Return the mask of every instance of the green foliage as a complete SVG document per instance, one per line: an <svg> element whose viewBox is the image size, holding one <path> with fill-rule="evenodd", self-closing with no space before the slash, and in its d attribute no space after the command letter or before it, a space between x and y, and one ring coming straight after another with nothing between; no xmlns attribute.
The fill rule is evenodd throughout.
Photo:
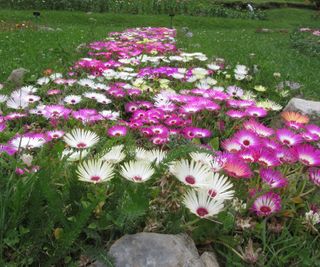
<svg viewBox="0 0 320 267"><path fill-rule="evenodd" d="M240 10L229 9L217 4L212 1L184 0L185 1L167 0L163 0L159 1L155 0L137 0L133 1L117 0L71 0L73 1L59 0L34 1L26 0L14 0L8 1L4 0L0 0L0 6L4 8L21 9L59 10L95 12L127 13L134 14L168 14L172 13L177 15L179 14L201 16L212 16L234 18L263 19L266 17L264 12L258 10L253 14L249 12L243 12Z"/></svg>
<svg viewBox="0 0 320 267"><path fill-rule="evenodd" d="M292 47L296 48L297 49L302 53L308 54L312 56L320 57L320 36L316 36L311 33L313 32L302 32L298 30L297 30L292 33L290 38L291 40Z"/></svg>

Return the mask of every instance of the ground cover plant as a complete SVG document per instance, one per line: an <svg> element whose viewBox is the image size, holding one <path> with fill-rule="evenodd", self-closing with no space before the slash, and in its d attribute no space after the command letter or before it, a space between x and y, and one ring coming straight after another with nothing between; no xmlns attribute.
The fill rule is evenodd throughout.
<svg viewBox="0 0 320 267"><path fill-rule="evenodd" d="M292 46L298 49L303 53L308 53L315 56L319 57L320 53L320 29L301 28L292 33L291 38Z"/></svg>
<svg viewBox="0 0 320 267"><path fill-rule="evenodd" d="M281 103L290 93L287 89L263 84L253 65L229 64L222 58L209 58L204 53L183 51L176 45L176 30L160 27L155 28L136 28L110 33L106 39L91 42L84 57L76 59L67 71L60 73L48 68L42 76L22 87L13 88L7 83L1 90L1 178L0 233L1 264L7 266L69 266L84 265L94 258L100 258L112 266L112 260L105 257L103 252L116 238L128 233L147 231L170 233L188 232L192 236L200 248L213 249L221 255L221 262L227 265L244 266L251 264L267 266L315 266L319 265L319 202L317 198L320 174L320 150L317 146L320 136L320 127L310 123L307 116L293 112L280 113L284 124L276 129L269 126L270 118L282 109ZM280 82L278 74L273 77L275 84Z"/></svg>

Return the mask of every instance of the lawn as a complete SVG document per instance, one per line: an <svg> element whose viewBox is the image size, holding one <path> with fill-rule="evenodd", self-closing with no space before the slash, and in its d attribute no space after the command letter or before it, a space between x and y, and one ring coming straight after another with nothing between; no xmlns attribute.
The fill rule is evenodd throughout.
<svg viewBox="0 0 320 267"><path fill-rule="evenodd" d="M253 63L259 65L261 70L261 83L268 84L274 72L279 72L288 79L303 84L303 93L306 98L319 99L320 88L319 90L320 77L317 71L320 66L319 58L312 57L302 54L291 48L289 38L290 32L298 27L316 27L320 21L312 18L314 11L293 9L267 10L268 20L264 21L201 17L177 16L174 20L174 25L177 29L187 26L194 34L192 40L181 35L178 41L180 46L189 50L203 52L209 55L222 57L232 64L238 63L247 64L251 63L250 54L255 53ZM7 31L3 28L0 33L0 80L4 81L13 69L23 67L30 70L30 75L40 75L44 69L52 68L58 71L65 69L80 55L75 52L75 48L81 43L104 38L108 32L138 26L169 26L169 18L164 15L151 15L88 14L80 12L43 11L40 20L34 20L31 11L14 11L0 10L0 21L10 22L14 24L28 21L61 30L52 32L28 30ZM260 28L267 28L276 30L272 33L255 33Z"/></svg>
<svg viewBox="0 0 320 267"><path fill-rule="evenodd" d="M281 109L295 93L319 101L320 90L318 37L320 33L314 11L303 9L276 9L266 11L267 20L219 18L215 17L174 16L173 23L177 31L167 28L170 24L169 15L140 15L54 11L41 11L40 18L33 18L33 11L0 10L0 266L12 267L29 266L88 266L94 259L100 259L109 267L114 260L105 253L121 236L143 232L170 234L186 233L196 242L198 252L215 251L222 266L320 266L320 204L319 200L320 180L320 128L306 115ZM29 69L25 86L13 90L14 84L5 82L11 71L20 67ZM298 82L302 88L293 92L276 88L280 81ZM83 50L76 49L80 44L94 42ZM292 37L298 38L297 49L292 46ZM308 48L308 52L297 50L300 44ZM127 266L146 266L140 263Z"/></svg>

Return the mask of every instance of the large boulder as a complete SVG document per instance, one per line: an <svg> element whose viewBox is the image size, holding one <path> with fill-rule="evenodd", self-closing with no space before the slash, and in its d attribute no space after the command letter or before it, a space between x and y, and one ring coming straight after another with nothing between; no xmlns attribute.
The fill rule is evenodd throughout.
<svg viewBox="0 0 320 267"><path fill-rule="evenodd" d="M125 235L113 244L110 249L109 254L114 260L116 267L219 267L215 254L206 252L200 257L196 247L192 239L185 234L179 235L171 235L151 233L139 233L132 235ZM96 262L91 265L91 267L104 267L108 266L100 262Z"/></svg>

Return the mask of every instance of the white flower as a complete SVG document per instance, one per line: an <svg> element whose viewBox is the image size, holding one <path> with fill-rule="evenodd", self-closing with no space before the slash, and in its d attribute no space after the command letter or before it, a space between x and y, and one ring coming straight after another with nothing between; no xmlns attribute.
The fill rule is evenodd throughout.
<svg viewBox="0 0 320 267"><path fill-rule="evenodd" d="M81 100L82 99L81 96L77 95L69 95L64 98L64 102L65 102L72 105L78 104Z"/></svg>
<svg viewBox="0 0 320 267"><path fill-rule="evenodd" d="M124 160L126 156L124 152L123 151L124 145L119 145L112 147L110 150L101 157L101 160L111 162L109 163L115 164L120 162Z"/></svg>
<svg viewBox="0 0 320 267"><path fill-rule="evenodd" d="M3 103L7 101L8 97L5 95L0 95L0 103Z"/></svg>
<svg viewBox="0 0 320 267"><path fill-rule="evenodd" d="M72 133L67 133L63 138L66 143L73 148L84 149L88 148L96 144L99 140L99 138L94 132L88 131L81 129L75 129L70 132Z"/></svg>
<svg viewBox="0 0 320 267"><path fill-rule="evenodd" d="M90 79L80 79L78 82L79 85L81 86L93 88L95 87L95 85L94 81L93 81Z"/></svg>
<svg viewBox="0 0 320 267"><path fill-rule="evenodd" d="M7 100L7 107L14 109L24 109L28 107L29 105L28 101L27 101L23 98L9 98L11 99Z"/></svg>
<svg viewBox="0 0 320 267"><path fill-rule="evenodd" d="M150 179L154 173L154 169L151 166L150 162L144 161L130 161L125 163L124 163L122 167L121 168L120 175L130 181L140 183L140 182L144 182Z"/></svg>
<svg viewBox="0 0 320 267"><path fill-rule="evenodd" d="M25 164L29 167L33 166L32 165L33 156L29 154L22 154L21 157L20 157L24 164Z"/></svg>
<svg viewBox="0 0 320 267"><path fill-rule="evenodd" d="M205 218L210 217L217 214L221 212L224 207L223 203L221 201L217 201L209 196L207 192L207 190L200 190L198 191L194 190L190 190L185 194L183 202L186 207L193 213L199 217L201 218Z"/></svg>
<svg viewBox="0 0 320 267"><path fill-rule="evenodd" d="M193 152L189 154L190 156L194 161L199 162L205 165L210 166L211 163L213 159L213 156L209 154L205 153L195 152Z"/></svg>
<svg viewBox="0 0 320 267"><path fill-rule="evenodd" d="M311 210L309 212L305 213L305 220L313 225L315 225L319 223L320 223L320 214L317 212L315 212Z"/></svg>
<svg viewBox="0 0 320 267"><path fill-rule="evenodd" d="M17 149L21 148L25 149L29 149L36 148L43 146L46 142L47 141L43 138L39 137L32 137L22 136L18 136L10 141L10 144Z"/></svg>
<svg viewBox="0 0 320 267"><path fill-rule="evenodd" d="M170 172L177 178L182 182L187 185L195 187L200 187L206 184L206 180L210 177L211 171L208 166L202 164L193 160L190 162L184 159L177 162L170 166Z"/></svg>
<svg viewBox="0 0 320 267"><path fill-rule="evenodd" d="M206 188L209 195L212 198L223 201L225 200L232 199L234 195L235 190L229 190L233 187L232 182L228 181L228 177L221 175L217 173L213 173L210 177L207 182L209 182L203 187Z"/></svg>
<svg viewBox="0 0 320 267"><path fill-rule="evenodd" d="M155 149L148 151L142 148L137 148L136 151L136 159L139 160L146 161L151 162L149 163L155 162L156 165L158 165L163 161L167 154L166 152L159 149Z"/></svg>
<svg viewBox="0 0 320 267"><path fill-rule="evenodd" d="M46 77L41 77L43 78L39 78L37 81L37 84L41 85L45 85L49 83L50 81L50 79Z"/></svg>
<svg viewBox="0 0 320 267"><path fill-rule="evenodd" d="M89 160L79 165L77 172L80 181L89 182L94 183L94 184L102 182L106 182L112 179L114 175L113 171L114 169L113 165L111 163L105 162L98 160Z"/></svg>
<svg viewBox="0 0 320 267"><path fill-rule="evenodd" d="M247 203L243 203L243 201L237 198L234 198L232 201L232 206L234 209L234 210L238 212L242 210L245 210L247 205L245 204Z"/></svg>
<svg viewBox="0 0 320 267"><path fill-rule="evenodd" d="M67 161L72 161L70 162L79 161L81 159L85 158L88 154L89 151L87 150L81 150L69 149L65 149L62 153L62 159L66 158Z"/></svg>
<svg viewBox="0 0 320 267"><path fill-rule="evenodd" d="M115 112L110 110L104 110L100 112L99 113L106 119L113 120L113 121L117 120L120 115L120 113L119 112Z"/></svg>

